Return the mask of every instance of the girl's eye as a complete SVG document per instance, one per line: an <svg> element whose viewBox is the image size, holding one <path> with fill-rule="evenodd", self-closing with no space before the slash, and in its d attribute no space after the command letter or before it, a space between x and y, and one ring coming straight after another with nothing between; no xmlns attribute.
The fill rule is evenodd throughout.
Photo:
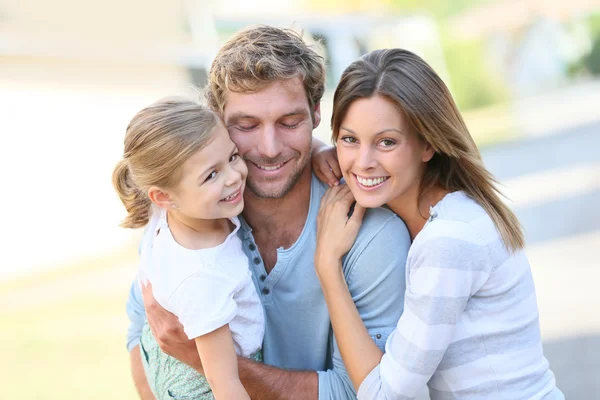
<svg viewBox="0 0 600 400"><path fill-rule="evenodd" d="M212 171L206 179L205 182L215 178L217 174L216 170L215 172L214 170L213 173Z"/></svg>
<svg viewBox="0 0 600 400"><path fill-rule="evenodd" d="M236 153L234 154L230 157L229 162L233 162L237 160L239 157L239 153Z"/></svg>
<svg viewBox="0 0 600 400"><path fill-rule="evenodd" d="M353 137L349 136L345 136L341 138L341 141L348 143L353 144L357 142L357 139Z"/></svg>
<svg viewBox="0 0 600 400"><path fill-rule="evenodd" d="M384 145L382 146L385 147L389 147L394 145L397 143L393 140L389 139L384 139L380 141L380 144Z"/></svg>

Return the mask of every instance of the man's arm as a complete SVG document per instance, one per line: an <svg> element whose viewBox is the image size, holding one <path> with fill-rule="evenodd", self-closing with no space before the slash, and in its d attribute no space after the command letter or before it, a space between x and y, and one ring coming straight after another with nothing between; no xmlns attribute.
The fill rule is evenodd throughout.
<svg viewBox="0 0 600 400"><path fill-rule="evenodd" d="M127 336L127 347L130 352L130 364L132 375L137 392L142 400L155 400L147 381L141 360L139 343L143 326L146 318L144 308L138 283L134 281L131 287L129 296L126 307L127 314L130 320Z"/></svg>
<svg viewBox="0 0 600 400"><path fill-rule="evenodd" d="M318 398L318 386L319 380L316 372L312 371L289 371L256 362L242 357L238 357L238 365L240 378L250 396L254 400L303 400L308 399L312 400Z"/></svg>
<svg viewBox="0 0 600 400"><path fill-rule="evenodd" d="M146 378L141 359L140 352L140 346L136 345L130 352L130 361L131 369L135 387L141 400L156 400L150 388Z"/></svg>
<svg viewBox="0 0 600 400"><path fill-rule="evenodd" d="M288 399L294 400L307 399L317 399L318 387L317 373L312 371L289 371L254 362L242 357L238 357L239 377L251 398L255 400ZM155 300L152 294L151 285L146 285L139 296L143 301L147 310L148 320L155 338L162 351L182 361L202 374L204 374L195 343L187 338L182 326L178 319L159 305Z"/></svg>

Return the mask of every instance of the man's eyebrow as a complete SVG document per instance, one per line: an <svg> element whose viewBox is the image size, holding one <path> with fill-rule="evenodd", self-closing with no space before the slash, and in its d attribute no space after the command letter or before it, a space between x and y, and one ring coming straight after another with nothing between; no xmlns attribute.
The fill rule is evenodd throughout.
<svg viewBox="0 0 600 400"><path fill-rule="evenodd" d="M227 118L225 122L228 124L230 124L242 119L254 119L258 118L252 115L241 112L236 112Z"/></svg>
<svg viewBox="0 0 600 400"><path fill-rule="evenodd" d="M233 124L240 120L245 119L258 119L256 116L242 112L236 112L229 116L225 121L227 125ZM299 108L294 110L293 110L284 114L279 118L284 118L292 116L308 116L310 112L304 108Z"/></svg>
<svg viewBox="0 0 600 400"><path fill-rule="evenodd" d="M375 133L375 136L377 136L390 131L394 131L400 134L404 134L403 132L395 128L387 128ZM340 129L347 131L355 135L357 134L353 131L349 129L342 126L340 126Z"/></svg>
<svg viewBox="0 0 600 400"><path fill-rule="evenodd" d="M301 116L305 116L309 114L307 110L304 108L298 108L298 109L291 111L281 116L281 118L285 118L285 117L301 115Z"/></svg>

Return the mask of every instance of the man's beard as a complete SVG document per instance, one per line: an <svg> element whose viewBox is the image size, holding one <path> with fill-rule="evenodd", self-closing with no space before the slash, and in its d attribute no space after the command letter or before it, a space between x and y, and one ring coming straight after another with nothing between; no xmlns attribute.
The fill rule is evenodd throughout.
<svg viewBox="0 0 600 400"><path fill-rule="evenodd" d="M246 182L246 186L256 197L266 199L280 199L287 195L297 183L309 164L311 159L311 153L310 150L305 158L300 160L300 162L292 172L284 183L282 187L274 190L265 189L260 187L249 175ZM268 165L277 164L277 162L270 161L263 163ZM288 161L289 162L294 161L294 157ZM267 178L266 182L268 183L269 179ZM253 162L248 160L247 162Z"/></svg>

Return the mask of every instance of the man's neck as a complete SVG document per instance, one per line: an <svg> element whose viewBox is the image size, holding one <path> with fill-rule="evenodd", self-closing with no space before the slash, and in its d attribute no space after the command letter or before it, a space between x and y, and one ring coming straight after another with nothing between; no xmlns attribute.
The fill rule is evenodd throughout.
<svg viewBox="0 0 600 400"><path fill-rule="evenodd" d="M296 241L302 229L296 229L298 226L303 227L307 218L310 202L310 198L312 174L312 169L308 165L294 186L284 197L276 199L270 199L260 198L250 193L245 198L245 207L242 215L247 222L252 228L255 237L266 235L273 237L278 236L271 236L286 231L298 231L295 237L288 237L286 242L293 241L290 243L280 243L280 247L289 247Z"/></svg>

